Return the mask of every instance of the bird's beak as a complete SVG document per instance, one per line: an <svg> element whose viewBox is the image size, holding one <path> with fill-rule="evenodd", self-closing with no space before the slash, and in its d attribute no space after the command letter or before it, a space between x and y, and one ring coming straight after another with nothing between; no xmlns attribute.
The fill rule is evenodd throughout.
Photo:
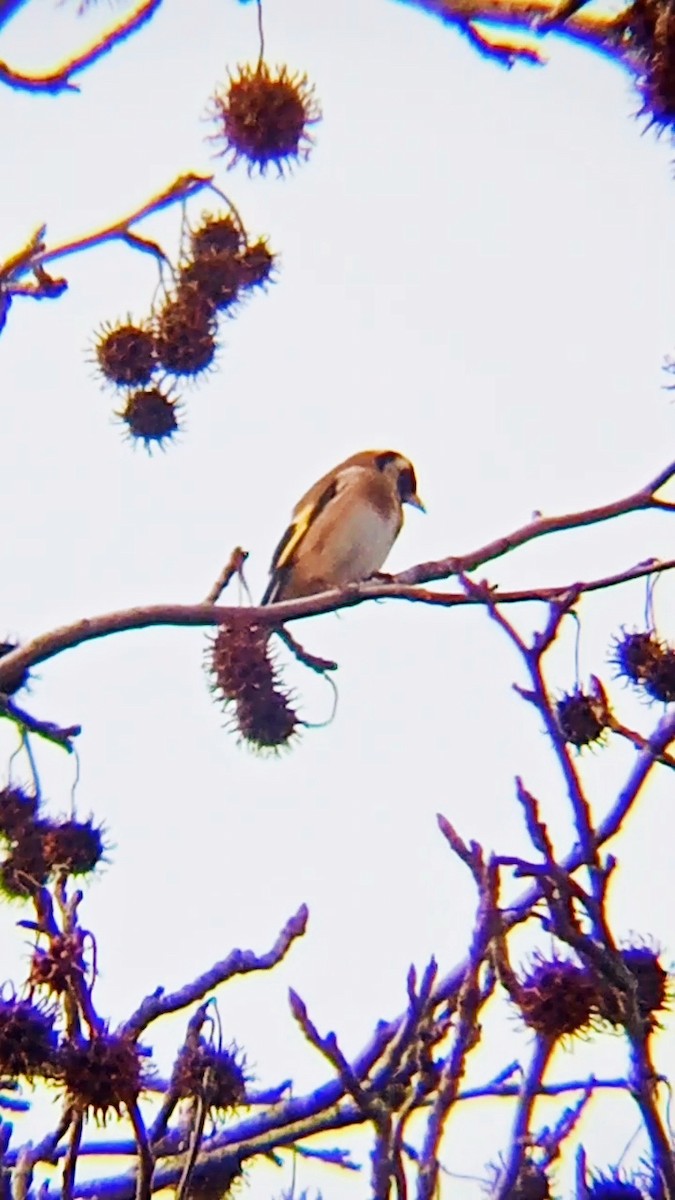
<svg viewBox="0 0 675 1200"><path fill-rule="evenodd" d="M415 493L407 499L407 503L411 505L419 510L424 513L426 513L426 509L425 506L416 493Z"/></svg>

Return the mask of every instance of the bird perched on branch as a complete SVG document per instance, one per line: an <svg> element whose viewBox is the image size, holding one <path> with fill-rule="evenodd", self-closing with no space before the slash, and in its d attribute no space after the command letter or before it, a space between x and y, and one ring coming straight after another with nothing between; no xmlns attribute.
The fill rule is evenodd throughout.
<svg viewBox="0 0 675 1200"><path fill-rule="evenodd" d="M299 501L293 512L292 521L276 549L271 566L270 579L262 600L263 604L301 597L364 580L379 572L403 524L403 504L409 504L425 512L418 495L415 471L408 458L392 450L368 450L354 454L318 480Z"/></svg>

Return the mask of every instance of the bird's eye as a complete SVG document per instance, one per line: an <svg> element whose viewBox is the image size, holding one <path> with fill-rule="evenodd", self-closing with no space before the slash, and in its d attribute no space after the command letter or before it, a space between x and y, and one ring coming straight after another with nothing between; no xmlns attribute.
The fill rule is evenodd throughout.
<svg viewBox="0 0 675 1200"><path fill-rule="evenodd" d="M397 482L399 497L404 504L410 497L415 495L417 487L415 474L412 467L404 467L399 474Z"/></svg>

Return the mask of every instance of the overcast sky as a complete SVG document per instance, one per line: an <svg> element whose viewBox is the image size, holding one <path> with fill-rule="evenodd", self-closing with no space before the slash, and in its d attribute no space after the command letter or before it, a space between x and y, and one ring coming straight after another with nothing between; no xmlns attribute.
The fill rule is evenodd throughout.
<svg viewBox="0 0 675 1200"><path fill-rule="evenodd" d="M366 446L395 447L413 459L428 515L411 511L388 564L390 570L473 548L531 518L611 501L641 486L673 457L673 409L661 362L675 347L675 195L671 148L633 118L639 104L627 74L598 55L549 38L547 67L506 70L482 60L454 30L393 0L277 0L265 13L268 60L309 74L324 112L311 160L286 180L249 178L243 166L228 172L206 141L208 97L230 67L257 60L256 8L229 0L167 0L150 25L80 78L81 92L56 99L2 91L0 137L3 190L0 259L12 254L43 221L51 245L81 235L132 211L183 171L214 172L252 233L266 233L281 257L278 284L227 325L217 373L186 393L185 434L153 458L125 443L90 362L92 339L103 321L147 314L157 282L153 259L114 244L67 261L68 292L56 302L16 301L0 343L3 538L0 542L0 632L25 638L78 617L143 603L199 601L237 543L251 551L246 577L257 596L292 505L311 482L340 459ZM202 669L205 635L192 629L131 633L83 646L40 667L29 700L35 714L65 724L82 721L77 810L106 823L110 864L88 891L81 918L98 943L97 1005L117 1023L155 986L177 987L237 946L265 951L302 901L311 909L308 933L278 970L230 984L218 1000L225 1034L243 1046L260 1087L294 1077L296 1095L330 1077L328 1068L303 1041L287 1009L288 986L301 993L319 1030L335 1029L348 1056L360 1050L378 1021L403 1009L407 968L436 955L444 972L463 956L474 914L474 888L436 829L438 810L491 851L529 852L512 780L518 772L539 798L562 849L572 841L568 802L538 717L511 692L523 673L510 646L485 614L390 602L295 625L308 649L339 661L337 715L330 726L307 730L292 753L264 760L239 747L210 698ZM653 780L613 850L622 862L610 899L617 937L652 937L672 954L672 782L663 770ZM643 514L534 545L487 569L491 581L524 586L570 582L672 552L672 516ZM109 22L115 10L103 4L78 21L74 5L33 0L2 35L0 57L21 70L50 69ZM580 670L613 679L606 657L613 633L643 621L645 589L639 582L581 603ZM443 1163L477 1184L507 1141L511 1109L502 1101L457 1115ZM585 1131L591 1163L616 1162L639 1124L631 1102L594 1102ZM631 747L620 745L582 759L595 813L604 814L634 761ZM529 1049L514 1017L496 1013L471 1077L477 1082ZM623 1070L623 1043L604 1037L557 1058L557 1076ZM73 760L47 747L38 755L49 812L67 811L74 778ZM328 686L292 664L286 674L309 722L324 722L333 704ZM28 950L14 907L2 916L6 975L20 983ZM363 1194L365 1183L301 1162L298 1183L333 1195ZM550 660L552 687L574 685L572 622ZM616 706L626 723L648 732L660 715L615 685ZM253 1200L290 1185L290 1165L254 1171L248 1189ZM177 208L140 228L175 254L181 228ZM151 1041L166 1072L185 1020L160 1022ZM673 639L673 585L664 579L655 593L659 629ZM657 1068L675 1070L675 1048L657 1040ZM517 615L523 632L544 619L540 608ZM530 938L514 944L516 964L526 960ZM16 742L3 730L6 759Z"/></svg>

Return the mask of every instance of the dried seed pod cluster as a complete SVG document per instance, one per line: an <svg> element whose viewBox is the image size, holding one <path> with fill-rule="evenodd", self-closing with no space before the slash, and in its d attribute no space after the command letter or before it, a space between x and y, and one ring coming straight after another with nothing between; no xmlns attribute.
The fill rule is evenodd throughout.
<svg viewBox="0 0 675 1200"><path fill-rule="evenodd" d="M599 1027L606 1021L618 1028L630 1024L634 997L638 1015L648 1031L659 1027L656 1014L667 1008L670 1000L670 977L658 951L646 945L631 945L619 951L619 965L627 969L630 987L619 986L615 971L610 972L562 957L553 950L549 955L536 954L530 967L519 980L513 975L508 985L511 1000L517 1007L524 1022L541 1036L553 1042Z"/></svg>
<svg viewBox="0 0 675 1200"><path fill-rule="evenodd" d="M94 871L105 854L101 829L90 820L82 822L74 820L55 821L41 817L39 800L34 793L13 784L0 789L0 836L4 844L4 856L0 865L0 888L7 896L15 898L30 898L50 879L87 875Z"/></svg>
<svg viewBox="0 0 675 1200"><path fill-rule="evenodd" d="M276 259L265 238L250 240L238 216L233 212L204 214L200 224L190 231L188 250L174 270L174 284L146 320L135 322L130 318L113 325L105 324L95 339L94 358L101 378L120 391L125 399L116 413L132 442L141 442L150 452L154 446L164 447L180 429L184 402L178 398L177 388L189 381L201 379L214 363L219 346L219 321L223 314L232 315L246 295L271 281Z"/></svg>
<svg viewBox="0 0 675 1200"><path fill-rule="evenodd" d="M270 630L257 625L246 625L243 621L220 626L208 650L207 663L214 693L232 715L234 725L241 737L251 748L261 751L276 751L290 743L301 723L285 692L280 687L278 675L270 656L269 645Z"/></svg>
<svg viewBox="0 0 675 1200"><path fill-rule="evenodd" d="M218 130L210 139L221 144L222 152L231 167L241 160L247 163L249 174L256 170L263 174L272 163L282 175L284 169L308 157L313 141L309 129L321 119L320 109L306 76L292 75L284 65L273 70L261 60L255 67L245 66L228 75L228 83L216 91L211 104L211 116Z"/></svg>

